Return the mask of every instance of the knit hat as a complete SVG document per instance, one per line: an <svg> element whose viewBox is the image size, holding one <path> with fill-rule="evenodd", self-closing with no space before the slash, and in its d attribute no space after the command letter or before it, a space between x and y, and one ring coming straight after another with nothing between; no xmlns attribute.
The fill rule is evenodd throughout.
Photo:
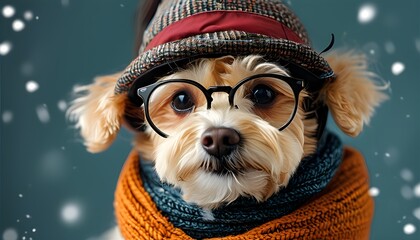
<svg viewBox="0 0 420 240"><path fill-rule="evenodd" d="M142 101L135 92L138 88L155 82L159 74L167 74L172 69L202 57L218 57L226 55L243 56L254 54L263 56L265 60L277 62L287 67L294 77L308 78L315 79L309 82L309 88L315 91L326 81L333 78L334 73L326 61L316 52L311 48L309 39L303 25L291 10L281 0L162 0L153 18L144 33L142 43L139 50L139 56L132 61L118 80L115 89L115 94L129 93L129 98L134 102Z"/></svg>

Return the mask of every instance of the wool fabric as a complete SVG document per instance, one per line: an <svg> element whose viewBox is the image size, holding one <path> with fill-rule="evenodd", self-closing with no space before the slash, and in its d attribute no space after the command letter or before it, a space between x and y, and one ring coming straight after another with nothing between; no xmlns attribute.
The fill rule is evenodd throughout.
<svg viewBox="0 0 420 240"><path fill-rule="evenodd" d="M281 216L258 225L242 233L236 234L229 234L225 237L217 237L213 239L354 239L368 239L373 212L373 201L368 192L369 184L367 171L363 157L356 150L349 148L344 148L342 161L330 182L320 193L314 195L301 204L293 211L285 211ZM153 200L153 192L149 193L146 189L141 174L139 154L132 150L122 170L115 194L115 208L117 220L122 234L126 239L193 239L189 234L180 227L176 227L171 221L171 217L165 216L163 211L159 208ZM180 211L184 214L195 215L195 210L188 207L177 209L173 202L167 202L169 208L174 207L174 211ZM312 182L316 183L316 179L308 177L306 183ZM304 179L304 172L312 169L306 168L300 173ZM163 187L161 193L169 194ZM219 217L217 213L213 213L215 219ZM205 218L201 217L195 220L201 221ZM260 214L255 210L255 215ZM318 178L322 177L321 173Z"/></svg>
<svg viewBox="0 0 420 240"><path fill-rule="evenodd" d="M338 167L341 162L343 149L341 141L333 134L326 132L323 138L320 142L317 152L313 155L302 160L296 172L290 180L288 186L272 196L267 201L259 202L251 197L243 197L239 198L230 204L222 206L211 212L205 211L201 208L195 205L185 202L182 198L181 192L176 188L161 182L154 168L154 164L150 161L144 160L140 160L140 173L144 188L150 196L162 214L167 217L174 226L180 228L190 236L197 239L226 236L240 234L269 221L283 216L295 210L312 197L324 189L333 177Z"/></svg>
<svg viewBox="0 0 420 240"><path fill-rule="evenodd" d="M142 82L142 75L166 63L186 59L193 60L199 58L229 55L236 56L261 55L268 61L283 62L295 65L314 76L322 83L330 81L334 78L334 73L324 58L312 49L308 35L303 25L294 13L280 0L208 0L204 1L192 0L162 0L153 18L144 33L138 56L132 61L118 80L115 87L115 94L123 94L128 92L133 84L138 81ZM182 30L191 27L191 23L203 21L210 18L211 14L220 14L225 17L217 18L217 23L209 22L178 36L178 29ZM284 33L271 35L269 31L261 31L261 19L266 19L266 24L273 23L272 32L282 32ZM246 24L240 18L233 24L238 15L244 16ZM248 27L252 24L255 17L255 25L252 29ZM196 21L195 17L205 15ZM175 25L175 31L170 29Z"/></svg>

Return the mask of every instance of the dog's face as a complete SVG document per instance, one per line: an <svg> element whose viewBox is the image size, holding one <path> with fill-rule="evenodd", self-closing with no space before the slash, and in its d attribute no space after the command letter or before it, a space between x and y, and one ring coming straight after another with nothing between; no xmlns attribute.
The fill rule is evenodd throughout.
<svg viewBox="0 0 420 240"><path fill-rule="evenodd" d="M230 57L218 59L203 59L192 64L186 69L161 79L148 100L148 113L153 124L168 136L165 138L159 135L149 127L144 138L136 142L141 150L144 141L152 141L154 153L147 153L155 162L156 170L161 179L181 188L185 200L210 208L217 207L220 203L233 201L240 196L251 196L261 201L269 197L281 187L286 185L304 155L314 151L315 140L310 138L316 128L316 121L305 120L305 114L302 109L302 98L307 95L303 89L296 97L291 86L280 77L289 75L282 67L271 63L264 63L259 56L237 59ZM205 88L214 90L213 86L229 86L236 90L230 104L228 92L211 92L210 109L205 94L195 85L182 82L173 82L158 84L172 79L192 79ZM289 121L292 116L293 120L282 131L278 130ZM294 106L298 109L294 115ZM248 81L241 81L252 78Z"/></svg>
<svg viewBox="0 0 420 240"><path fill-rule="evenodd" d="M175 73L161 79L149 91L146 102L142 108L135 108L130 105L126 96L115 96L111 94L116 77L101 78L96 84L80 89L89 91L86 96L76 99L70 113L77 121L90 151L100 151L107 147L115 137L125 114L145 122L148 127L144 132L137 133L135 146L145 158L155 161L156 170L161 179L180 188L185 200L206 208L215 208L224 203L232 202L240 196L251 196L262 202L287 184L303 157L309 155L315 151L317 140L313 137L317 128L317 119L307 117L307 113L303 109L303 99L310 94L284 79L290 76L286 69L276 64L263 62L261 57L253 56L238 58L228 56L216 59L200 59ZM374 109L385 97L368 78L371 74L360 63L364 59L348 54L342 54L341 59L331 55L331 64L338 76L337 80L322 89L320 95L322 99L329 107L339 127L349 135L357 135L361 130L364 122L368 121ZM179 81L173 79L187 79L195 82Z"/></svg>

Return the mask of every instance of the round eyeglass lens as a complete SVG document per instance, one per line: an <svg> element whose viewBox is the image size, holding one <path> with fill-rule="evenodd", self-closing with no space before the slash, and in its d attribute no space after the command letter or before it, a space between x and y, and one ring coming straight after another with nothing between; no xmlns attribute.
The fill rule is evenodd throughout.
<svg viewBox="0 0 420 240"><path fill-rule="evenodd" d="M198 108L206 105L206 98L203 92L197 87L195 85L183 82L167 82L156 87L149 97L148 108L148 113L152 122L159 130L168 135L170 135L177 131L188 118L188 116Z"/></svg>
<svg viewBox="0 0 420 240"><path fill-rule="evenodd" d="M289 121L293 117L296 105L295 94L293 90L289 84L280 78L272 77L258 77L244 82L238 87L234 97L234 105L241 109L246 109L254 113L278 129L283 128Z"/></svg>

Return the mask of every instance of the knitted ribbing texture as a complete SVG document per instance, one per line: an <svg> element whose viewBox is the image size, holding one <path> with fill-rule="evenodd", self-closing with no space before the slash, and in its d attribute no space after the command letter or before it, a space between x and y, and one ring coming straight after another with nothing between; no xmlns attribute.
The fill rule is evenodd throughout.
<svg viewBox="0 0 420 240"><path fill-rule="evenodd" d="M215 239L334 239L368 239L373 212L373 200L368 193L369 186L367 169L362 155L354 149L345 148L342 163L332 180L322 192L310 201L293 212L280 218L268 222L252 229L242 234ZM115 211L119 227L124 238L128 240L147 239L192 239L182 230L173 226L160 212L143 186L140 174L138 153L134 150L129 156L120 176L115 195Z"/></svg>

